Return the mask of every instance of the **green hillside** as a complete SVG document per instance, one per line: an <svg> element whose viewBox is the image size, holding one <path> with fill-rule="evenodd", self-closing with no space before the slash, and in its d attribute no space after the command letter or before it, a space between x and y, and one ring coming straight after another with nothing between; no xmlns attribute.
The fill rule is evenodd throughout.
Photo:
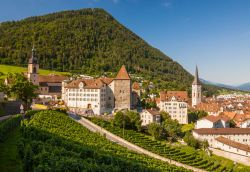
<svg viewBox="0 0 250 172"><path fill-rule="evenodd" d="M121 65L125 64L130 73L138 74L146 79L159 83L158 86L165 89L168 85L175 88L186 88L190 86L193 77L180 65L169 57L151 46L142 39L121 24L103 9L83 9L75 11L67 11L55 13L37 17L32 17L18 21L5 22L0 24L0 63L4 64L20 66L26 66L28 58L30 57L32 45L34 43L41 68L50 70L82 72L88 74L101 74L104 72L117 72Z"/></svg>
<svg viewBox="0 0 250 172"><path fill-rule="evenodd" d="M166 172L171 171L186 172L191 171L154 159L150 158L144 155L135 153L117 144L107 140L107 139L99 134L91 132L87 129L71 119L65 114L54 111L40 111L30 120L23 121L21 129L23 138L19 142L18 147L19 153L22 158L24 166L24 171L69 171L106 172L108 171L113 172L131 171L142 172L158 172L162 171Z"/></svg>
<svg viewBox="0 0 250 172"><path fill-rule="evenodd" d="M22 73L27 72L27 67L20 67L8 65L0 65L0 73L4 75L1 75L0 77L3 76L7 75L9 73ZM60 75L67 74L67 72L62 72L47 70L39 69L39 74L43 75L47 75L51 74L51 73Z"/></svg>

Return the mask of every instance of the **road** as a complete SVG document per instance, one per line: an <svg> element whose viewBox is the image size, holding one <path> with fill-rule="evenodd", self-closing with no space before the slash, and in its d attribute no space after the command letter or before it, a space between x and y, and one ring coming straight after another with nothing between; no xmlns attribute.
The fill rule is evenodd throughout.
<svg viewBox="0 0 250 172"><path fill-rule="evenodd" d="M99 126L84 118L76 119L71 116L73 119L88 129L93 132L97 132L101 134L106 136L106 138L113 142L118 144L131 150L141 154L144 154L151 157L177 166L186 168L187 169L192 170L196 172L207 172L204 170L200 169L190 166L186 165L170 159L166 158L154 153L147 150L136 145L125 140L120 137L119 137Z"/></svg>
<svg viewBox="0 0 250 172"><path fill-rule="evenodd" d="M0 121L7 119L13 115L6 115L8 116L4 116L0 117Z"/></svg>

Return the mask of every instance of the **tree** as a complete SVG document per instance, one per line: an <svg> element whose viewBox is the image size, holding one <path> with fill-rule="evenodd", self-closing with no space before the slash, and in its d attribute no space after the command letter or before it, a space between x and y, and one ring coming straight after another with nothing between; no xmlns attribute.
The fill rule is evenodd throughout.
<svg viewBox="0 0 250 172"><path fill-rule="evenodd" d="M165 132L166 132L166 135L169 141L176 141L179 135L180 137L182 133L181 130L181 126L178 122L177 120L172 120L171 118L167 118L163 123L163 127Z"/></svg>
<svg viewBox="0 0 250 172"><path fill-rule="evenodd" d="M9 87L6 85L5 85L3 80L1 78L0 83L0 92L3 92L4 94L9 95L10 93Z"/></svg>
<svg viewBox="0 0 250 172"><path fill-rule="evenodd" d="M35 85L31 82L27 80L28 79L24 77L24 75L16 73L12 74L8 74L8 78L12 81L9 87L9 89L12 95L23 102L26 106L26 109L29 109L29 103L31 103L32 99L37 97L37 92L38 86Z"/></svg>
<svg viewBox="0 0 250 172"><path fill-rule="evenodd" d="M123 125L126 129L130 124L130 120L129 118L124 112L120 111L116 113L112 122L114 126L119 126L117 127L123 128Z"/></svg>
<svg viewBox="0 0 250 172"><path fill-rule="evenodd" d="M236 123L232 120L230 120L229 123L229 127L231 128L235 128L236 127Z"/></svg>
<svg viewBox="0 0 250 172"><path fill-rule="evenodd" d="M189 123L191 124L186 124L182 126L181 131L184 133L192 131L195 127L194 123Z"/></svg>
<svg viewBox="0 0 250 172"><path fill-rule="evenodd" d="M202 110L203 111L196 110L198 111L189 111L188 114L189 124L191 122L195 122L200 119L207 116L208 114L208 113Z"/></svg>
<svg viewBox="0 0 250 172"><path fill-rule="evenodd" d="M208 141L206 140L205 140L201 142L201 146L204 151L206 151L208 149L209 145Z"/></svg>
<svg viewBox="0 0 250 172"><path fill-rule="evenodd" d="M154 139L157 140L161 138L162 132L163 131L161 125L157 123L150 123L148 126L148 133L152 136L153 136Z"/></svg>
<svg viewBox="0 0 250 172"><path fill-rule="evenodd" d="M168 119L171 119L170 115L166 112L165 111L161 111L160 113L161 117L161 121L164 121Z"/></svg>
<svg viewBox="0 0 250 172"><path fill-rule="evenodd" d="M189 132L187 132L184 137L183 139L187 144L188 145L197 149L198 148L200 147L200 142L194 138L192 134Z"/></svg>
<svg viewBox="0 0 250 172"><path fill-rule="evenodd" d="M127 111L126 114L128 117L130 121L130 129L134 129L134 130L136 129L137 131L141 131L141 126L142 120L141 122L139 113L132 111Z"/></svg>
<svg viewBox="0 0 250 172"><path fill-rule="evenodd" d="M140 116L137 112L131 111L120 111L118 112L117 112L113 120L113 125L118 126L121 128L124 126L126 129L130 129L140 131L141 129L141 123Z"/></svg>
<svg viewBox="0 0 250 172"><path fill-rule="evenodd" d="M141 106L146 109L155 108L157 108L157 105L155 101L147 101L147 99L143 99L141 103Z"/></svg>

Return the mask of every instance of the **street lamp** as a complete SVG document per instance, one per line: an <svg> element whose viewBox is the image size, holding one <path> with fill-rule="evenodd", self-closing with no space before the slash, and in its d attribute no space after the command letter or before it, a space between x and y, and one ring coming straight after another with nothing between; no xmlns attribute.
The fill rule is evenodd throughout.
<svg viewBox="0 0 250 172"><path fill-rule="evenodd" d="M23 117L24 115L24 108L22 104L20 106L20 113Z"/></svg>

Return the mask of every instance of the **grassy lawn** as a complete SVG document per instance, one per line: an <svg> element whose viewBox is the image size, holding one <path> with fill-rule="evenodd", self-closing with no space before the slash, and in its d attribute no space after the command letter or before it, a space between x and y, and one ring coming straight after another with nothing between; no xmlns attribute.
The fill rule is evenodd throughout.
<svg viewBox="0 0 250 172"><path fill-rule="evenodd" d="M23 67L12 66L8 65L0 65L0 72L1 72L5 75L9 73L18 73L27 72L27 68ZM69 73L65 72L60 72L47 70L39 69L39 74L44 75L48 75L52 73L60 75L67 74Z"/></svg>
<svg viewBox="0 0 250 172"><path fill-rule="evenodd" d="M18 155L17 150L16 144L19 139L20 139L21 135L19 128L19 127L14 130L10 132L8 137L2 144L0 141L0 171L3 172L22 172L22 164L21 160Z"/></svg>

